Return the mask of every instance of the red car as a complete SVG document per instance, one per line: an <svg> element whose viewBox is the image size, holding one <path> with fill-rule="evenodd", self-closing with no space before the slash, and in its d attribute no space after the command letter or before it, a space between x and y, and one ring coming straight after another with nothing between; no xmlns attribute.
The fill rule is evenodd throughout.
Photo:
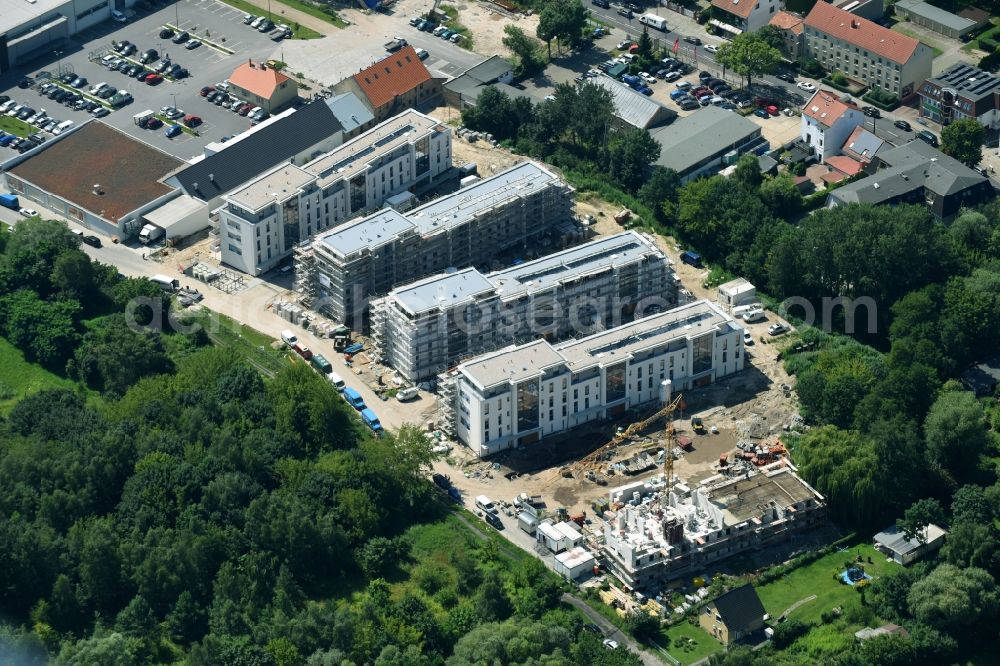
<svg viewBox="0 0 1000 666"><path fill-rule="evenodd" d="M239 107L238 114L241 116L245 116L252 110L254 105L250 103L246 103Z"/></svg>
<svg viewBox="0 0 1000 666"><path fill-rule="evenodd" d="M163 122L157 118L154 117L147 120L144 126L146 129L155 130L160 128L163 126Z"/></svg>
<svg viewBox="0 0 1000 666"><path fill-rule="evenodd" d="M200 96L205 97L210 93L216 89L212 86L204 86L200 91Z"/></svg>
<svg viewBox="0 0 1000 666"><path fill-rule="evenodd" d="M202 119L195 115L188 115L184 117L183 122L186 126L190 127L194 127L199 125L202 123Z"/></svg>
<svg viewBox="0 0 1000 666"><path fill-rule="evenodd" d="M777 106L773 105L769 105L766 107L766 111L772 116L776 116L779 114L779 110Z"/></svg>
<svg viewBox="0 0 1000 666"><path fill-rule="evenodd" d="M149 85L155 85L160 83L164 78L158 74L154 73L151 73L144 78L144 82Z"/></svg>

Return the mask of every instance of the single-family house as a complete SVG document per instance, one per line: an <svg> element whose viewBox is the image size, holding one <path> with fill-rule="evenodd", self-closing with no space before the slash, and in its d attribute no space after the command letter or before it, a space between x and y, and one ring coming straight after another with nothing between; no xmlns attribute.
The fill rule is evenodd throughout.
<svg viewBox="0 0 1000 666"><path fill-rule="evenodd" d="M289 107L298 97L296 81L263 62L255 62L251 59L237 67L229 77L230 93L236 97L259 107L272 114Z"/></svg>
<svg viewBox="0 0 1000 666"><path fill-rule="evenodd" d="M776 12L783 8L783 0L712 0L713 13L716 21L733 29L728 31L733 34L738 34L742 32L753 32L767 25Z"/></svg>
<svg viewBox="0 0 1000 666"><path fill-rule="evenodd" d="M723 594L705 605L699 615L699 625L707 632L727 646L739 642L764 627L764 619L766 612L760 599L752 585L748 583Z"/></svg>
<svg viewBox="0 0 1000 666"><path fill-rule="evenodd" d="M818 90L802 109L801 124L801 139L813 148L820 161L824 161L828 157L839 154L844 143L855 129L863 124L864 115L848 95L842 97L835 93L825 90Z"/></svg>
<svg viewBox="0 0 1000 666"><path fill-rule="evenodd" d="M876 549L899 564L906 565L931 552L938 550L943 544L947 531L934 524L927 525L920 536L907 539L904 532L894 523L892 526L877 534L873 538L873 544Z"/></svg>

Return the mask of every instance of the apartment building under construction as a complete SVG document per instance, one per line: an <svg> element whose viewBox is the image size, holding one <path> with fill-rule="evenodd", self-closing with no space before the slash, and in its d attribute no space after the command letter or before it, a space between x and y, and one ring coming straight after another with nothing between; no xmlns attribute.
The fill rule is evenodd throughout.
<svg viewBox="0 0 1000 666"><path fill-rule="evenodd" d="M488 264L504 252L529 248L532 242L571 219L572 188L538 164L528 161L403 214L388 208L366 217L342 224L316 237L307 250L300 251L297 277L299 289L309 294L311 307L357 330L368 329L368 300L388 293L396 286L451 269Z"/></svg>
<svg viewBox="0 0 1000 666"><path fill-rule="evenodd" d="M377 357L411 383L431 379L463 359L540 337L553 341L585 336L677 305L677 279L666 256L645 236L631 230L577 246L525 263L484 275L475 268L441 274L400 287L372 303L372 331Z"/></svg>

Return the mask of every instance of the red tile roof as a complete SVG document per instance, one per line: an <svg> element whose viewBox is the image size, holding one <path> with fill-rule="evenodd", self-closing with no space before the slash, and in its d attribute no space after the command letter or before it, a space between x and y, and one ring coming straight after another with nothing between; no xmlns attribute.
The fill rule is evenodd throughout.
<svg viewBox="0 0 1000 666"><path fill-rule="evenodd" d="M280 84L290 80L289 77L260 62L255 63L251 60L239 66L229 78L230 83L259 97L269 100Z"/></svg>
<svg viewBox="0 0 1000 666"><path fill-rule="evenodd" d="M849 176L855 175L861 171L862 165L850 157L842 155L828 157L825 162L835 170Z"/></svg>
<svg viewBox="0 0 1000 666"><path fill-rule="evenodd" d="M857 110L857 106L853 102L849 103L842 102L835 94L825 90L818 90L803 108L802 113L827 127L831 127L843 114L852 109Z"/></svg>
<svg viewBox="0 0 1000 666"><path fill-rule="evenodd" d="M823 0L819 0L804 20L806 26L862 48L870 52L896 63L902 64L907 62L920 44L918 40L878 25L873 22L833 6Z"/></svg>
<svg viewBox="0 0 1000 666"><path fill-rule="evenodd" d="M785 11L779 11L769 20L769 25L782 29L788 30L797 35L801 34L803 30L803 18L795 14Z"/></svg>
<svg viewBox="0 0 1000 666"><path fill-rule="evenodd" d="M108 220L114 221L173 190L158 180L183 165L182 161L97 120L91 120L76 131L11 169L11 176L21 179ZM95 195L95 185L99 186L99 193Z"/></svg>
<svg viewBox="0 0 1000 666"><path fill-rule="evenodd" d="M717 8L723 11L740 17L745 19L749 17L752 11L757 4L759 0L712 0L712 5Z"/></svg>
<svg viewBox="0 0 1000 666"><path fill-rule="evenodd" d="M354 80L367 97L372 107L377 109L424 83L431 80L431 76L412 46L407 46L399 51L379 61L355 75Z"/></svg>

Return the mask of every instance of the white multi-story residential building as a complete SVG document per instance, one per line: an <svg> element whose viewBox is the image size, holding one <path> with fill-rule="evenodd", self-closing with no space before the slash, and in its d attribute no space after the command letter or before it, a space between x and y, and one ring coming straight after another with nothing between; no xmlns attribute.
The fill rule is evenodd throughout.
<svg viewBox="0 0 1000 666"><path fill-rule="evenodd" d="M863 124L864 115L853 102L840 99L840 95L826 90L818 90L802 109L801 126L801 139L814 149L821 162L828 157L840 154L842 147L855 128Z"/></svg>
<svg viewBox="0 0 1000 666"><path fill-rule="evenodd" d="M440 374L460 360L488 352L510 344L545 336L550 341L583 336L677 306L677 285L668 259L649 239L633 230L580 245L539 259L485 275L474 268L438 275L393 290L385 297L372 303L372 330L378 357L410 382L420 382Z"/></svg>
<svg viewBox="0 0 1000 666"><path fill-rule="evenodd" d="M223 197L223 205L218 209L221 258L225 264L252 275L262 274L290 255L295 246L315 234L379 207L390 197L404 191L426 189L451 168L451 132L448 127L423 114L409 110L376 126L346 143L300 167L289 163L278 165Z"/></svg>
<svg viewBox="0 0 1000 666"><path fill-rule="evenodd" d="M570 220L573 190L556 176L530 160L402 214L390 208L361 219L341 225L315 239L308 250L300 253L298 272L312 282L315 298L311 303L316 309L357 330L368 327L368 301L386 294L395 287L448 269L490 264L508 250L530 251L529 244Z"/></svg>
<svg viewBox="0 0 1000 666"><path fill-rule="evenodd" d="M717 306L703 299L577 340L568 341L554 346L543 339L519 346L513 346L460 364L455 370L439 378L442 406L457 438L481 457L509 448L526 445L590 421L614 417L635 406L663 399L664 391L706 384L741 371L744 366L743 328Z"/></svg>
<svg viewBox="0 0 1000 666"><path fill-rule="evenodd" d="M904 99L914 93L918 85L931 76L933 50L916 39L887 28L822 1L816 3L804 20L804 55L815 59L826 69L839 71L848 77Z"/></svg>

